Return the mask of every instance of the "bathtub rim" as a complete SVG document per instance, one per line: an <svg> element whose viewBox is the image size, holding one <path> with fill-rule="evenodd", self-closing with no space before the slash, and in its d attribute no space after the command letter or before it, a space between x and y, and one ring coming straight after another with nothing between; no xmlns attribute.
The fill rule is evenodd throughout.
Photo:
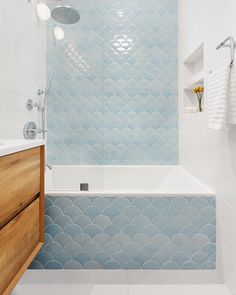
<svg viewBox="0 0 236 295"><path fill-rule="evenodd" d="M46 195L63 196L63 195L76 196L113 196L117 195L138 196L150 195L155 196L192 196L196 195L203 196L215 196L215 192L209 187L204 183L193 175L181 165L168 165L164 166L160 165L98 165L54 165L55 168L64 169L62 168L82 169L84 168L88 169L90 168L101 169L100 177L103 178L104 169L135 169L135 168L139 169L143 168L158 169L168 170L172 173L178 171L181 177L186 177L186 182L188 179L194 183L195 188L186 189L183 184L183 188L170 188L176 186L175 182L171 184L166 188L162 188L162 187L150 190L146 189L120 189L114 188L104 189L100 188L87 191L81 191L77 189L57 189L49 185L49 189L47 186L47 178L54 177L52 170L46 170L46 184L45 191Z"/></svg>
<svg viewBox="0 0 236 295"><path fill-rule="evenodd" d="M189 193L185 192L181 193L160 192L158 191L154 192L142 191L117 191L113 192L109 191L94 191L96 192L87 191L83 192L71 190L46 190L45 192L45 196L54 197L64 196L67 197L108 197L112 198L120 196L137 198L140 197L152 198L159 197L203 197L210 198L215 197L215 193L214 192L210 193L202 193L198 192L194 193L194 192Z"/></svg>

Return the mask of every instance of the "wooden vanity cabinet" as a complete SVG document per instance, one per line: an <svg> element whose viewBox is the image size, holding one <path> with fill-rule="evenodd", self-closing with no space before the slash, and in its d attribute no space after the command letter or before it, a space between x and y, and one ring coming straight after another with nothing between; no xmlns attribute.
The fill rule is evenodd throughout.
<svg viewBox="0 0 236 295"><path fill-rule="evenodd" d="M11 292L42 246L44 241L44 146L34 148L1 157L0 158L0 295L6 295L11 294Z"/></svg>

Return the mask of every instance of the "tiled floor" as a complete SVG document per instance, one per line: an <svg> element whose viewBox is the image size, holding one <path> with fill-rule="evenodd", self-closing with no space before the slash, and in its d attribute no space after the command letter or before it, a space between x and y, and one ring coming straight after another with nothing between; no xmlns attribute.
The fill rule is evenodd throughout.
<svg viewBox="0 0 236 295"><path fill-rule="evenodd" d="M185 295L231 295L226 286L224 285L107 285L88 285L83 284L79 285L18 285L12 294L13 295L55 295L120 295Z"/></svg>

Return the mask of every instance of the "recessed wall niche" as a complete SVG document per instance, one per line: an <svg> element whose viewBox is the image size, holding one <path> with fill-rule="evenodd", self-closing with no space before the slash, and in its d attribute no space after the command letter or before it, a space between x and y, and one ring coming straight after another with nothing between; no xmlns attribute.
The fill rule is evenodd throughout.
<svg viewBox="0 0 236 295"><path fill-rule="evenodd" d="M183 92L184 112L187 113L199 113L198 102L196 92L195 94L193 90L197 87L204 87L204 43L201 43L185 60L183 64L183 88ZM204 96L203 98L202 107L204 112Z"/></svg>

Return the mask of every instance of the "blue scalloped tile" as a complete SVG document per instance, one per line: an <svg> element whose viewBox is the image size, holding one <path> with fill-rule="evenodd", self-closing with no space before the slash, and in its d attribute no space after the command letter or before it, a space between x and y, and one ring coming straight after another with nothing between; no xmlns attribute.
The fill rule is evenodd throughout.
<svg viewBox="0 0 236 295"><path fill-rule="evenodd" d="M82 267L80 263L74 260L72 260L70 261L66 263L65 262L64 269L66 269L73 270L82 269Z"/></svg>
<svg viewBox="0 0 236 295"><path fill-rule="evenodd" d="M69 198L63 197L61 198L57 198L54 205L61 208L64 212L64 209L69 207L72 206L72 202ZM49 207L49 203L48 205L45 207ZM51 204L50 204L51 206L53 205Z"/></svg>
<svg viewBox="0 0 236 295"><path fill-rule="evenodd" d="M96 254L97 253L101 251L102 249L100 245L96 243L92 242L91 242L87 244L83 247L83 251L84 251L92 258L94 258Z"/></svg>
<svg viewBox="0 0 236 295"><path fill-rule="evenodd" d="M140 264L132 260L133 261L128 261L124 264L123 268L126 270L134 270L141 269L141 268Z"/></svg>
<svg viewBox="0 0 236 295"><path fill-rule="evenodd" d="M58 234L63 233L63 229L59 226L57 224L54 224L50 225L45 228L45 232L52 237L52 239L56 237Z"/></svg>
<svg viewBox="0 0 236 295"><path fill-rule="evenodd" d="M97 234L94 238L93 240L98 244L103 247L108 243L110 242L112 238L108 235L104 233L100 233L102 234Z"/></svg>
<svg viewBox="0 0 236 295"><path fill-rule="evenodd" d="M88 234L84 233L78 233L73 239L73 241L77 243L82 247L86 246L88 244L92 241L92 239Z"/></svg>
<svg viewBox="0 0 236 295"><path fill-rule="evenodd" d="M57 217L62 215L62 211L59 207L53 206L49 206L45 211L45 213L48 217L49 215L51 219L55 220Z"/></svg>
<svg viewBox="0 0 236 295"><path fill-rule="evenodd" d="M57 253L55 256L55 260L59 262L60 264L64 266L64 265L72 259L72 257L69 253L61 251L62 252Z"/></svg>
<svg viewBox="0 0 236 295"><path fill-rule="evenodd" d="M88 261L91 261L91 257L86 253L85 252L81 252L77 254L76 254L74 258L74 260L80 263L82 265L80 266L84 266Z"/></svg>
<svg viewBox="0 0 236 295"><path fill-rule="evenodd" d="M167 270L177 270L181 268L179 264L177 262L173 261L169 261L165 262L162 266L162 269Z"/></svg>
<svg viewBox="0 0 236 295"><path fill-rule="evenodd" d="M72 197L65 197L65 203L62 197L47 197L45 218L49 224L45 230L45 243L41 251L35 259L30 268L35 269L102 269L211 269L215 269L216 261L216 241L215 206L214 197L209 198L203 197L153 197L140 196L138 198L119 195L115 197L78 196Z"/></svg>
<svg viewBox="0 0 236 295"><path fill-rule="evenodd" d="M112 220L116 217L121 214L120 210L117 207L111 206L109 207L108 207L103 211L103 215L107 216Z"/></svg>
<svg viewBox="0 0 236 295"><path fill-rule="evenodd" d="M66 215L68 216L73 220L79 216L80 215L82 215L82 212L80 208L75 206L71 206L64 209L65 216Z"/></svg>
<svg viewBox="0 0 236 295"><path fill-rule="evenodd" d="M97 224L104 232L104 229L108 226L112 224L112 223L109 217L108 217L104 215L100 215L96 217L93 220L94 223ZM116 223L114 222L113 222L114 224Z"/></svg>
<svg viewBox="0 0 236 295"><path fill-rule="evenodd" d="M155 234L152 238L152 241L156 243L161 250L166 244L168 244L170 241L169 235L168 237L166 234L160 233Z"/></svg>
<svg viewBox="0 0 236 295"><path fill-rule="evenodd" d="M80 208L81 212L82 211L86 208L92 205L92 202L89 198L85 197L83 198L74 198L73 203L74 206Z"/></svg>
<svg viewBox="0 0 236 295"><path fill-rule="evenodd" d="M104 266L104 269L110 269L114 270L116 269L120 269L122 268L120 264L116 261L111 260L107 262L106 262Z"/></svg>
<svg viewBox="0 0 236 295"><path fill-rule="evenodd" d="M117 216L113 219L113 223L117 226L122 230L123 229L129 224L131 223L131 221L129 217L123 215L119 215ZM135 221L134 220L134 224L138 226Z"/></svg>
<svg viewBox="0 0 236 295"><path fill-rule="evenodd" d="M151 259L153 255L159 251L159 247L153 242L151 242L146 244L145 244L142 250L145 254L147 254L150 258Z"/></svg>
<svg viewBox="0 0 236 295"><path fill-rule="evenodd" d="M141 214L141 211L137 208L133 206L129 206L123 210L122 214L123 214L131 219L133 219Z"/></svg>
<svg viewBox="0 0 236 295"><path fill-rule="evenodd" d="M66 229L64 228L71 224L73 223L73 222L69 216L65 215L61 215L59 216L55 219L55 223L59 225L61 228ZM47 216L48 212L45 212L47 218ZM50 216L50 213L49 214Z"/></svg>
<svg viewBox="0 0 236 295"><path fill-rule="evenodd" d="M118 252L122 249L121 246L116 243L112 241L111 241L107 243L103 248L106 253L111 256L111 258Z"/></svg>
<svg viewBox="0 0 236 295"><path fill-rule="evenodd" d="M201 265L207 261L208 261L209 257L206 253L200 252L195 253L192 257L191 260L195 262L199 265Z"/></svg>
<svg viewBox="0 0 236 295"><path fill-rule="evenodd" d="M180 247L181 247L189 242L189 239L187 235L179 233L175 234L171 239L171 243L172 242L176 244Z"/></svg>
<svg viewBox="0 0 236 295"><path fill-rule="evenodd" d="M44 267L47 262L51 260L53 260L53 256L49 253L45 251L42 251L38 254L37 255L35 259L37 262L41 262L39 263Z"/></svg>
<svg viewBox="0 0 236 295"><path fill-rule="evenodd" d="M134 262L137 262L140 266L142 269L143 264L149 260L149 256L145 253L144 252L140 252L136 254L133 258Z"/></svg>
<svg viewBox="0 0 236 295"><path fill-rule="evenodd" d="M102 213L106 208L111 206L111 199L103 197L98 197L100 198L96 198L93 203L94 206L98 208Z"/></svg>
<svg viewBox="0 0 236 295"><path fill-rule="evenodd" d="M159 227L153 224L148 224L143 228L142 232L146 235L151 239L155 234L161 232L159 228L157 228Z"/></svg>
<svg viewBox="0 0 236 295"><path fill-rule="evenodd" d="M176 253L172 256L172 260L177 263L181 266L188 261L189 261L189 256L182 252L178 252Z"/></svg>
<svg viewBox="0 0 236 295"><path fill-rule="evenodd" d="M97 269L102 269L102 265L98 262L93 260L88 261L86 264L85 262L84 269L91 269L89 270L94 269L96 270Z"/></svg>
<svg viewBox="0 0 236 295"><path fill-rule="evenodd" d="M98 234L102 232L98 225L94 224L92 224L88 225L84 230L84 233L88 234L91 238L93 238Z"/></svg>
<svg viewBox="0 0 236 295"><path fill-rule="evenodd" d="M78 253L82 251L82 247L77 243L76 242L73 242L66 244L64 248L64 252L65 251L71 255L73 257Z"/></svg>
<svg viewBox="0 0 236 295"><path fill-rule="evenodd" d="M158 208L151 206L147 206L149 207L145 207L142 212L143 215L147 217L151 220L153 220L156 216L160 215L160 212Z"/></svg>
<svg viewBox="0 0 236 295"><path fill-rule="evenodd" d="M179 210L179 211L183 210L181 209L184 208L188 206L189 204L188 200L186 200L186 199L182 197L180 197L173 199L173 201L171 202L171 206Z"/></svg>
<svg viewBox="0 0 236 295"><path fill-rule="evenodd" d="M177 0L162 0L158 1L148 0L110 2L80 0L72 3L81 13L81 19L78 25L71 26L66 32L66 39L55 46L51 33L53 24L49 22L48 37L48 63L54 66L55 70L49 93L48 106L48 160L54 164L92 165L94 164L169 165L178 163L178 13Z"/></svg>
<svg viewBox="0 0 236 295"><path fill-rule="evenodd" d="M184 263L182 267L182 269L187 270L195 270L202 269L200 265L193 261L189 261L185 263Z"/></svg>
<svg viewBox="0 0 236 295"><path fill-rule="evenodd" d="M58 261L54 260L50 261L48 261L45 265L45 269L56 269L54 270L59 269L63 269L63 265Z"/></svg>
<svg viewBox="0 0 236 295"><path fill-rule="evenodd" d="M103 252L99 252L95 255L94 260L96 261L102 265L103 267L111 258L107 253Z"/></svg>
<svg viewBox="0 0 236 295"><path fill-rule="evenodd" d="M153 261L158 262L156 263L160 264L161 267L160 268L161 270L162 265L168 261L169 260L169 256L166 252L158 251L157 253L153 255L152 260Z"/></svg>
<svg viewBox="0 0 236 295"><path fill-rule="evenodd" d="M44 269L44 267L40 262L35 259L31 264L29 267L29 269L36 269L41 270L39 269Z"/></svg>

